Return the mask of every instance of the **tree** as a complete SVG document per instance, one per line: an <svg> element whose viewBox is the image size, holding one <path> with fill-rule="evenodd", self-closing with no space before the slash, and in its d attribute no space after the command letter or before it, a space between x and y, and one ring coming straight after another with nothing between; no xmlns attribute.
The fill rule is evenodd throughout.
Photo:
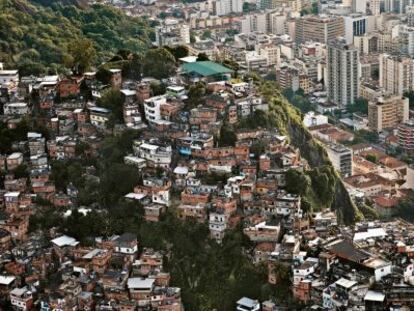
<svg viewBox="0 0 414 311"><path fill-rule="evenodd" d="M155 96L161 95L166 93L166 85L163 83L151 82L150 87L152 95Z"/></svg>
<svg viewBox="0 0 414 311"><path fill-rule="evenodd" d="M395 209L395 216L400 217L407 221L412 222L414 222L414 196L410 195L409 197L399 202Z"/></svg>
<svg viewBox="0 0 414 311"><path fill-rule="evenodd" d="M158 79L162 79L170 77L175 71L176 67L175 58L167 49L163 48L158 48L156 49L150 49L145 55L143 62L143 71L146 76L150 76Z"/></svg>
<svg viewBox="0 0 414 311"><path fill-rule="evenodd" d="M101 201L105 206L109 206L115 203L123 196L128 193L132 191L134 187L138 184L139 178L138 171L134 169L127 165L120 163L116 163L106 168L101 177L100 189L100 193Z"/></svg>
<svg viewBox="0 0 414 311"><path fill-rule="evenodd" d="M130 58L133 54L131 50L125 49L120 49L119 51L118 49L117 55L121 57L121 59L126 60L130 59Z"/></svg>
<svg viewBox="0 0 414 311"><path fill-rule="evenodd" d="M355 100L355 102L347 107L348 112L353 113L358 113L367 114L368 112L368 101L364 98L359 98Z"/></svg>
<svg viewBox="0 0 414 311"><path fill-rule="evenodd" d="M101 82L105 85L109 84L112 75L111 73L106 67L102 66L101 66L96 73L96 79Z"/></svg>
<svg viewBox="0 0 414 311"><path fill-rule="evenodd" d="M204 53L199 53L197 57L197 61L209 61L209 57Z"/></svg>
<svg viewBox="0 0 414 311"><path fill-rule="evenodd" d="M240 67L239 63L231 59L226 59L222 61L223 66L227 67L233 70L233 77L237 77Z"/></svg>
<svg viewBox="0 0 414 311"><path fill-rule="evenodd" d="M274 70L270 71L269 71L264 78L266 80L272 81L276 81L276 71Z"/></svg>
<svg viewBox="0 0 414 311"><path fill-rule="evenodd" d="M300 89L295 92L290 88L289 88L282 90L282 94L287 98L290 103L296 107L303 113L309 112L310 111L315 110L315 109L314 105L312 105L302 89Z"/></svg>
<svg viewBox="0 0 414 311"><path fill-rule="evenodd" d="M186 46L180 45L181 46L171 47L165 47L175 58L177 61L181 58L188 56L189 52L188 48Z"/></svg>
<svg viewBox="0 0 414 311"><path fill-rule="evenodd" d="M124 99L122 94L119 90L111 88L105 91L102 95L97 102L99 106L109 109L112 113L115 118L115 121L121 121L123 117L123 105Z"/></svg>
<svg viewBox="0 0 414 311"><path fill-rule="evenodd" d="M409 99L409 103L410 109L414 108L414 91L410 91L405 93L404 92L404 96L408 98Z"/></svg>
<svg viewBox="0 0 414 311"><path fill-rule="evenodd" d="M239 129L256 129L260 127L263 128L271 127L271 122L269 121L267 113L261 110L256 109L253 113L246 117L240 120L236 127Z"/></svg>
<svg viewBox="0 0 414 311"><path fill-rule="evenodd" d="M264 153L266 149L266 145L262 140L258 140L258 141L253 142L250 147L250 153L253 153L255 158L255 159L259 159L260 155Z"/></svg>
<svg viewBox="0 0 414 311"><path fill-rule="evenodd" d="M66 59L67 65L73 69L75 73L81 74L90 67L96 56L96 52L92 42L88 39L84 38L85 39L75 40L71 41L68 45L68 53L70 57Z"/></svg>
<svg viewBox="0 0 414 311"><path fill-rule="evenodd" d="M17 178L29 177L29 173L28 168L26 164L20 164L18 167L13 170L14 177Z"/></svg>
<svg viewBox="0 0 414 311"><path fill-rule="evenodd" d="M286 190L290 193L301 195L303 195L307 194L309 190L311 185L311 181L309 177L302 172L293 169L289 169L291 170L288 170L285 177L286 181Z"/></svg>
<svg viewBox="0 0 414 311"><path fill-rule="evenodd" d="M123 76L127 78L132 79L140 80L142 76L143 70L143 59L141 55L133 53L135 54L129 54L128 60L124 61L122 67L122 72Z"/></svg>
<svg viewBox="0 0 414 311"><path fill-rule="evenodd" d="M365 158L367 158L365 159L373 163L377 163L378 160L376 155L372 154L368 154Z"/></svg>
<svg viewBox="0 0 414 311"><path fill-rule="evenodd" d="M210 30L205 30L202 35L202 39L210 39L212 34Z"/></svg>
<svg viewBox="0 0 414 311"><path fill-rule="evenodd" d="M237 139L236 135L234 131L231 127L227 125L223 125L220 131L220 133L218 141L218 145L221 147L235 146L236 141Z"/></svg>
<svg viewBox="0 0 414 311"><path fill-rule="evenodd" d="M378 143L379 141L379 137L378 133L365 130L360 130L355 132L354 131L355 136L354 141L355 143L360 142Z"/></svg>
<svg viewBox="0 0 414 311"><path fill-rule="evenodd" d="M322 166L307 172L311 179L311 188L315 194L317 199L322 203L329 206L334 195L336 180L335 182L334 174L335 174L331 166Z"/></svg>
<svg viewBox="0 0 414 311"><path fill-rule="evenodd" d="M319 14L319 11L318 2L313 2L312 5L312 11L311 9L312 14L317 15Z"/></svg>
<svg viewBox="0 0 414 311"><path fill-rule="evenodd" d="M51 162L52 171L51 178L55 183L57 189L62 190L66 190L67 185L71 182L78 188L83 186L83 181L82 177L83 169L81 164L77 162L69 161L62 161L56 160Z"/></svg>
<svg viewBox="0 0 414 311"><path fill-rule="evenodd" d="M206 85L202 82L198 82L197 84L191 85L188 91L186 103L186 107L187 109L191 109L198 106L198 105L202 103L203 97L205 96L206 92Z"/></svg>

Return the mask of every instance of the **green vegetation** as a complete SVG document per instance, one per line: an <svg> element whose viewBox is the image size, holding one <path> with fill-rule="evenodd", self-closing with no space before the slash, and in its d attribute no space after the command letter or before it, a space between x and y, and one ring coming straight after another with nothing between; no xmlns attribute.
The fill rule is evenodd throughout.
<svg viewBox="0 0 414 311"><path fill-rule="evenodd" d="M5 62L7 67L18 67L22 75L33 73L56 72L63 72L67 70L63 64L75 69L84 70L94 61L99 63L105 60L121 49L128 49L137 53L143 52L150 45L150 39L153 35L149 22L141 18L129 17L119 10L112 7L98 4L90 7L81 7L71 3L71 1L51 1L1 0L0 5L0 62ZM78 53L82 51L88 53Z"/></svg>
<svg viewBox="0 0 414 311"><path fill-rule="evenodd" d="M411 92L407 92L403 95L409 99L409 103L410 109L413 109L414 107L414 91L409 91Z"/></svg>
<svg viewBox="0 0 414 311"><path fill-rule="evenodd" d="M368 102L366 99L362 98L359 98L355 100L354 104L349 105L347 108L348 112L353 113L358 113L367 114L368 112Z"/></svg>
<svg viewBox="0 0 414 311"><path fill-rule="evenodd" d="M88 69L92 64L96 56L96 52L92 42L90 40L83 38L83 39L71 41L68 45L68 54L66 57L65 62L67 67L71 68L73 72L81 74Z"/></svg>
<svg viewBox="0 0 414 311"><path fill-rule="evenodd" d="M327 175L326 177L332 185L336 185L328 192L331 197L326 196L321 202L316 191L311 191L311 194L305 197L306 205L316 209L323 206L331 202L330 207L336 211L338 216L338 221L349 224L363 217L361 213L350 198L338 174L333 169L326 152L321 144L315 140L312 136L303 126L301 113L283 97L279 89L275 83L271 81L259 81L261 92L269 103L269 109L268 116L273 124L277 127L280 133L289 137L290 141L295 147L300 148L301 154L309 163L314 168L322 169L322 173ZM323 169L325 165L330 169ZM323 184L319 189L324 189Z"/></svg>
<svg viewBox="0 0 414 311"><path fill-rule="evenodd" d="M152 82L150 85L151 93L154 96L162 95L166 93L166 85L163 83Z"/></svg>
<svg viewBox="0 0 414 311"><path fill-rule="evenodd" d="M297 171L299 170L288 170L286 177L286 190L291 193L301 195L302 199L308 204L307 209L308 212L317 211L323 209L328 208L332 205L335 192L336 182L335 173L333 167L328 165L324 165L305 172Z"/></svg>
<svg viewBox="0 0 414 311"><path fill-rule="evenodd" d="M31 131L36 132L42 133L44 137L48 138L48 131L45 127L27 119L24 119L18 123L15 129L9 129L6 123L0 122L0 154L7 154L12 152L12 146L13 142L19 141L23 141L27 139L27 132Z"/></svg>
<svg viewBox="0 0 414 311"><path fill-rule="evenodd" d="M197 61L208 61L210 60L208 56L204 53L199 53L197 56Z"/></svg>
<svg viewBox="0 0 414 311"><path fill-rule="evenodd" d="M367 160L373 163L377 163L378 161L378 160L377 156L372 154L368 154L366 157L366 161Z"/></svg>
<svg viewBox="0 0 414 311"><path fill-rule="evenodd" d="M230 176L229 174L212 172L211 173L207 173L201 174L200 178L203 184L210 185L212 185L225 184Z"/></svg>
<svg viewBox="0 0 414 311"><path fill-rule="evenodd" d="M219 147L224 147L235 146L237 139L235 132L232 126L226 124L222 126L220 132L218 139L218 143Z"/></svg>
<svg viewBox="0 0 414 311"><path fill-rule="evenodd" d="M123 117L123 101L124 101L122 93L119 90L110 88L104 91L104 92L97 102L98 106L100 106L108 109L111 110L113 116L116 121L121 121Z"/></svg>
<svg viewBox="0 0 414 311"><path fill-rule="evenodd" d="M370 220L374 220L379 219L380 216L376 210L372 207L364 203L359 203L358 206L359 209L364 216L365 219Z"/></svg>
<svg viewBox="0 0 414 311"><path fill-rule="evenodd" d="M400 217L405 220L410 222L414 222L414 196L410 195L409 197L401 201L396 207L394 216L399 217Z"/></svg>
<svg viewBox="0 0 414 311"><path fill-rule="evenodd" d="M237 125L238 129L248 129L252 130L260 128L269 128L274 127L268 115L264 111L260 110L255 110L252 114L247 117L240 120Z"/></svg>
<svg viewBox="0 0 414 311"><path fill-rule="evenodd" d="M176 68L176 60L173 54L164 48L160 48L156 49L150 49L145 55L143 65L143 71L146 76L150 76L159 79L167 78L173 74Z"/></svg>
<svg viewBox="0 0 414 311"><path fill-rule="evenodd" d="M186 109L189 110L198 106L204 103L204 96L205 96L207 92L206 85L204 82L198 82L195 84L190 86L187 94L188 98L185 103Z"/></svg>
<svg viewBox="0 0 414 311"><path fill-rule="evenodd" d="M123 196L137 185L140 178L138 172L123 163L123 155L131 151L131 142L140 135L138 131L128 131L119 136L107 137L99 154L96 176L100 182L88 181L78 161L52 162L53 176L60 190L71 181L82 193L79 198L85 201L85 197L89 197L91 204L98 201L99 205L86 215L74 210L69 217L64 218L58 209L51 209L48 202L43 202L41 209L30 220L30 230L44 229L54 227L86 244L90 242L92 236L106 236L128 232L136 233L141 246L168 251L170 255L165 262L166 270L171 272L173 286L179 286L182 290L183 302L187 310L233 310L238 299L243 296L264 300L274 296L278 299L285 301L292 296L285 294L279 295L280 291L267 283L267 267L262 264L254 265L246 254L252 252L254 246L243 233L241 225L228 231L221 245L210 239L207 225L189 221L182 221L175 216L173 206L160 222L155 223L143 221L143 207L138 203L127 201ZM211 184L226 180L226 175L211 174L202 178L206 183Z"/></svg>
<svg viewBox="0 0 414 311"><path fill-rule="evenodd" d="M379 138L378 133L370 131L364 130L360 130L355 132L354 133L354 140L353 144L366 142L370 143L374 143L374 144L379 142Z"/></svg>
<svg viewBox="0 0 414 311"><path fill-rule="evenodd" d="M283 95L287 98L290 103L299 109L302 113L306 113L310 111L314 111L316 107L312 104L310 102L306 95L304 93L302 89L300 89L296 92L295 92L291 89L286 89L284 90L283 91Z"/></svg>

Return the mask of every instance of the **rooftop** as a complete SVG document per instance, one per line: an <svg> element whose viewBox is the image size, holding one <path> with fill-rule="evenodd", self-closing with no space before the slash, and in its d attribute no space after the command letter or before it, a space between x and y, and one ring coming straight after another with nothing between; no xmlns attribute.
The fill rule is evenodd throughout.
<svg viewBox="0 0 414 311"><path fill-rule="evenodd" d="M230 73L233 71L232 70L220 64L210 61L197 61L199 62L186 63L182 65L182 68L184 72L189 73L195 73L202 76L206 77L221 74Z"/></svg>

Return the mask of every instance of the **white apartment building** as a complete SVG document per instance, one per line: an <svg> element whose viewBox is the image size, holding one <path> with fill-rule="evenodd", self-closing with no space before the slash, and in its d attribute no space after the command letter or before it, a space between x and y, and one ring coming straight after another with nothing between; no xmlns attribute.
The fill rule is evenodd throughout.
<svg viewBox="0 0 414 311"><path fill-rule="evenodd" d="M19 288L17 287L10 292L10 301L14 309L23 311L30 310L32 309L33 305L33 297L31 291L26 287Z"/></svg>
<svg viewBox="0 0 414 311"><path fill-rule="evenodd" d="M405 25L398 25L400 26L396 27L396 31L398 35L398 46L400 54L411 57L414 57L414 27L409 27Z"/></svg>
<svg viewBox="0 0 414 311"><path fill-rule="evenodd" d="M286 34L286 25L287 15L282 13L269 13L269 22L270 32L277 35L281 35Z"/></svg>
<svg viewBox="0 0 414 311"><path fill-rule="evenodd" d="M385 94L401 95L414 89L414 60L410 58L406 57L401 57L393 56L386 54L381 54L379 58L380 67L379 74L379 79L380 85L384 90Z"/></svg>
<svg viewBox="0 0 414 311"><path fill-rule="evenodd" d="M144 101L144 111L146 120L151 123L151 122L155 122L161 120L161 105L163 105L167 103L167 97L164 95L159 95L161 96L157 96L149 98Z"/></svg>
<svg viewBox="0 0 414 311"><path fill-rule="evenodd" d="M327 124L328 122L328 118L326 115L318 114L312 111L310 111L304 115L303 123L305 127L315 126L320 125Z"/></svg>
<svg viewBox="0 0 414 311"><path fill-rule="evenodd" d="M359 50L352 45L348 45L343 38L331 41L328 45L327 70L327 85L328 97L332 102L341 107L344 107L350 104L353 104L355 100L359 97Z"/></svg>
<svg viewBox="0 0 414 311"><path fill-rule="evenodd" d="M352 44L354 39L354 36L359 36L364 34L367 33L368 25L368 21L367 16L362 14L356 13L348 15L347 15L343 17L344 21L345 36L347 44Z"/></svg>
<svg viewBox="0 0 414 311"><path fill-rule="evenodd" d="M209 224L210 236L214 239L220 242L223 239L225 230L227 229L228 220L229 216L228 215L223 213L211 212L209 215Z"/></svg>
<svg viewBox="0 0 414 311"><path fill-rule="evenodd" d="M367 11L367 0L353 0L352 3L352 12L355 13L361 13L365 14Z"/></svg>
<svg viewBox="0 0 414 311"><path fill-rule="evenodd" d="M352 158L352 154L353 154L351 149L339 144L330 143L325 145L325 149L332 164L335 169L340 172L342 176L346 177L352 175L353 171Z"/></svg>
<svg viewBox="0 0 414 311"><path fill-rule="evenodd" d="M267 24L267 14L265 13L258 13L254 14L244 15L241 19L240 24L241 22L241 27L240 32L246 34L248 34L254 32L259 32L266 33L268 29Z"/></svg>
<svg viewBox="0 0 414 311"><path fill-rule="evenodd" d="M163 25L158 26L155 28L155 32L156 38L154 44L159 47L166 46L173 46L189 44L190 42L190 27L186 24L181 21L173 19L169 19L164 21Z"/></svg>
<svg viewBox="0 0 414 311"><path fill-rule="evenodd" d="M1 84L18 83L19 81L19 75L18 70L0 70L0 86Z"/></svg>
<svg viewBox="0 0 414 311"><path fill-rule="evenodd" d="M134 141L133 145L134 155L144 159L151 164L156 167L162 167L167 168L171 165L172 151L172 147L168 145L161 145L156 142Z"/></svg>
<svg viewBox="0 0 414 311"><path fill-rule="evenodd" d="M263 56L267 61L267 65L270 66L275 66L279 67L281 62L280 57L280 49L278 46L271 44L267 44L269 45L261 45L257 46L257 52L259 56Z"/></svg>
<svg viewBox="0 0 414 311"><path fill-rule="evenodd" d="M91 107L89 108L90 114L90 120L93 125L100 128L104 128L109 120L111 111L107 109L100 107Z"/></svg>
<svg viewBox="0 0 414 311"><path fill-rule="evenodd" d="M410 6L407 6L406 9L407 25L410 27L414 27L414 5Z"/></svg>
<svg viewBox="0 0 414 311"><path fill-rule="evenodd" d="M367 13L368 13L375 16L380 14L381 10L381 0L368 0L367 5Z"/></svg>
<svg viewBox="0 0 414 311"><path fill-rule="evenodd" d="M19 116L28 114L29 112L29 108L27 103L6 103L8 104L4 104L3 109L4 115L19 115Z"/></svg>
<svg viewBox="0 0 414 311"><path fill-rule="evenodd" d="M232 13L242 13L243 11L243 1L241 0L218 0L215 2L216 8L216 15L219 16L228 15Z"/></svg>

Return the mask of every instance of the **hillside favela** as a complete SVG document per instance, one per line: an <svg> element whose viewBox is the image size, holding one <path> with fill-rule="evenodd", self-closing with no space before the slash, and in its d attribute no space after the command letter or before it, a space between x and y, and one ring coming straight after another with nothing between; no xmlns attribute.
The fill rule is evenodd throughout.
<svg viewBox="0 0 414 311"><path fill-rule="evenodd" d="M414 0L0 0L0 311L283 311L287 310L328 311L414 311Z"/></svg>

